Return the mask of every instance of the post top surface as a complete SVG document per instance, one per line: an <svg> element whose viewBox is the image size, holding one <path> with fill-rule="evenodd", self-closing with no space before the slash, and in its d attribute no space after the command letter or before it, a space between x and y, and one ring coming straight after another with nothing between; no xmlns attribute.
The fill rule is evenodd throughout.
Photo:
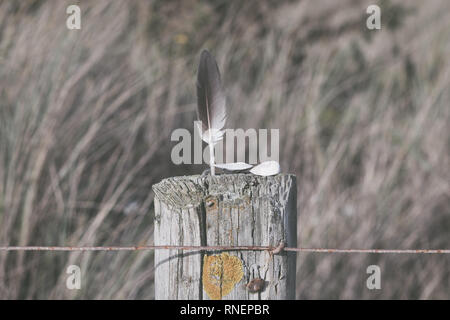
<svg viewBox="0 0 450 320"><path fill-rule="evenodd" d="M244 196L261 196L274 194L279 188L290 188L292 182L296 183L296 176L292 174L280 174L272 176L259 176L250 173L246 174L223 174L214 176L206 175L177 176L164 179L152 187L157 199L171 206L182 208L187 208L196 206L209 196L220 196L228 198L236 198Z"/></svg>

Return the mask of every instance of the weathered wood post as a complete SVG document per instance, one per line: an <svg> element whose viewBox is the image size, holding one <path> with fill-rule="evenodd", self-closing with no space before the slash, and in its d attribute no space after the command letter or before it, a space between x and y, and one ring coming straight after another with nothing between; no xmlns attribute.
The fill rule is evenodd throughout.
<svg viewBox="0 0 450 320"><path fill-rule="evenodd" d="M249 174L227 174L215 176L188 176L167 178L152 187L155 193L155 245L230 246L277 246L283 239L288 247L296 247L297 226L296 203L296 179L294 175L282 174L266 177ZM240 299L244 300L263 299L295 299L296 255L292 252L282 252L278 255L271 256L268 251L231 251L223 252L166 250L155 250L155 299L193 299L197 300L216 299ZM248 282L261 277L265 282L262 291L252 292L245 286Z"/></svg>

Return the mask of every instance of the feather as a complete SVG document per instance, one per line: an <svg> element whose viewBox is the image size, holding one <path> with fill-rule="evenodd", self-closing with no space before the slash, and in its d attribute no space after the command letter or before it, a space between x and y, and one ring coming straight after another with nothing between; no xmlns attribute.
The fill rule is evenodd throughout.
<svg viewBox="0 0 450 320"><path fill-rule="evenodd" d="M253 165L242 162L238 162L234 163L214 164L215 167L229 171L244 171L249 169L253 167Z"/></svg>
<svg viewBox="0 0 450 320"><path fill-rule="evenodd" d="M279 173L281 171L279 163L276 161L265 161L251 169L250 172L256 175L265 176L275 175Z"/></svg>
<svg viewBox="0 0 450 320"><path fill-rule="evenodd" d="M222 131L226 121L226 111L225 96L222 87L220 73L216 61L206 48L201 54L197 77L197 112L198 120L201 121L201 129L199 125L198 129L203 140L209 145L210 159L211 175L215 175L214 164L214 145L223 138L224 131Z"/></svg>

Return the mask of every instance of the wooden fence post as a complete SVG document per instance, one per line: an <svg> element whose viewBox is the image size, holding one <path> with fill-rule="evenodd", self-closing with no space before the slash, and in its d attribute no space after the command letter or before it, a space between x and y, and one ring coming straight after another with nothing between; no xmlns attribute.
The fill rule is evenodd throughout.
<svg viewBox="0 0 450 320"><path fill-rule="evenodd" d="M155 245L232 246L277 246L283 239L288 247L296 247L297 226L296 201L296 179L294 175L282 174L275 176L265 177L248 174L226 174L215 176L188 176L167 178L152 187L155 193L155 230L154 237ZM155 299L193 299L197 300L218 299L240 299L244 300L263 299L295 299L296 254L292 252L282 252L278 255L271 256L268 251L231 251L223 252L168 250L155 250ZM264 280L264 285L261 291L251 292L246 284L257 278Z"/></svg>

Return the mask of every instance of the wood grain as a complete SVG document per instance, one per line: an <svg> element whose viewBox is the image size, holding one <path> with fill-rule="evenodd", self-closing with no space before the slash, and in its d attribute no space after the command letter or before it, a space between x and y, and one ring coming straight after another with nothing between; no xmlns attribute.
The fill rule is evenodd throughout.
<svg viewBox="0 0 450 320"><path fill-rule="evenodd" d="M297 223L296 204L296 179L294 175L282 174L270 177L263 177L250 174L228 174L216 176L188 176L167 178L152 187L155 193L155 245L256 245L277 247L280 241L285 241L288 247L296 247L296 227ZM272 256L266 251L215 252L171 250L156 250L155 255L155 299L191 299L200 300L213 298L250 300L257 299L295 299L295 283L296 261L295 253L287 252ZM251 281L260 278L264 281L263 289L258 292L252 292L245 286Z"/></svg>

